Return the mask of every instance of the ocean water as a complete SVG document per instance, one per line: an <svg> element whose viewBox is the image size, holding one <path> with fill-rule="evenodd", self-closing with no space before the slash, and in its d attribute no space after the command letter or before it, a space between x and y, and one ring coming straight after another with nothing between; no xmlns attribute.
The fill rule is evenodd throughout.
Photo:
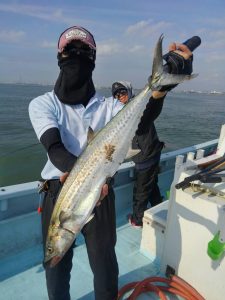
<svg viewBox="0 0 225 300"><path fill-rule="evenodd" d="M30 122L28 114L28 106L30 101L34 98L52 89L52 86L5 84L0 84L0 187L37 180L40 178L40 173L46 161L46 154L43 146L39 144ZM219 136L221 125L225 123L225 95L211 94L183 93L170 93L165 100L163 111L155 123L159 137L166 145L165 151L169 151L215 139ZM106 96L110 96L110 88L99 89L98 92Z"/></svg>

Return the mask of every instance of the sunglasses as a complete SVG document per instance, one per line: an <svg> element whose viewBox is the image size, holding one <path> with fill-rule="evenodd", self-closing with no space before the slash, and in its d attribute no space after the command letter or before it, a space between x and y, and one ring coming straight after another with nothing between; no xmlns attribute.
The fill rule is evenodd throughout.
<svg viewBox="0 0 225 300"><path fill-rule="evenodd" d="M96 51L85 45L84 45L81 47L77 47L74 45L69 45L71 44L67 45L63 51L64 54L71 57L74 56L82 56L90 59L91 60L95 60L96 55Z"/></svg>
<svg viewBox="0 0 225 300"><path fill-rule="evenodd" d="M125 90L120 90L115 93L115 97L117 98L121 96L127 95L128 94L127 90L123 89Z"/></svg>

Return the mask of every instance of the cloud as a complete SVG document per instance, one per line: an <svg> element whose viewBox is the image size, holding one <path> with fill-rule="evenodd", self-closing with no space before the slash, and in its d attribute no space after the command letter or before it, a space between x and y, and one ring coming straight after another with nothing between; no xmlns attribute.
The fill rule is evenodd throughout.
<svg viewBox="0 0 225 300"><path fill-rule="evenodd" d="M140 35L143 37L150 36L155 33L160 33L169 27L172 26L172 23L167 22L163 21L157 22L157 23L152 20L142 20L128 27L125 32L126 35L133 35L138 34L140 37Z"/></svg>
<svg viewBox="0 0 225 300"><path fill-rule="evenodd" d="M126 31L127 34L132 34L138 32L142 30L146 30L147 27L148 29L149 21L141 21L137 23L135 23L135 24L128 27Z"/></svg>
<svg viewBox="0 0 225 300"><path fill-rule="evenodd" d="M60 9L54 9L50 7L45 7L34 5L13 4L0 4L0 11L6 12L8 13L12 13L33 17L44 20L49 21L59 22L62 23L71 24L74 22L74 18L69 18L66 16L65 18L66 13L62 12L64 11Z"/></svg>
<svg viewBox="0 0 225 300"><path fill-rule="evenodd" d="M124 56L125 47L123 46L127 43L125 41L123 45L120 43L113 39L102 42L98 42L97 45L97 55L102 56L109 56L115 54L122 53ZM145 49L146 48L142 45L133 45L132 47L128 47L127 52L134 54L135 53L139 53L144 51Z"/></svg>
<svg viewBox="0 0 225 300"><path fill-rule="evenodd" d="M0 38L1 42L16 43L20 42L25 36L25 32L21 31L7 30L0 30Z"/></svg>
<svg viewBox="0 0 225 300"><path fill-rule="evenodd" d="M40 45L41 48L56 48L56 43L54 42L43 41Z"/></svg>
<svg viewBox="0 0 225 300"><path fill-rule="evenodd" d="M225 22L224 18L205 18L201 21L207 24L208 26L212 26L212 25L220 27L224 27L225 26Z"/></svg>
<svg viewBox="0 0 225 300"><path fill-rule="evenodd" d="M129 49L129 52L132 53L143 52L144 49L145 51L145 47L142 45L135 45Z"/></svg>
<svg viewBox="0 0 225 300"><path fill-rule="evenodd" d="M206 49L212 49L216 51L224 52L225 44L225 30L223 29L218 29L216 30L212 29L202 28L197 31L197 32L202 38L202 42Z"/></svg>
<svg viewBox="0 0 225 300"><path fill-rule="evenodd" d="M205 57L205 61L206 63L217 62L221 62L221 63L225 61L225 56L224 52L223 54L215 52L211 52L210 55L206 56Z"/></svg>
<svg viewBox="0 0 225 300"><path fill-rule="evenodd" d="M122 48L121 45L114 40L107 40L109 41L99 42L98 41L97 48L97 55L104 56L105 56L121 52L123 50L123 46Z"/></svg>

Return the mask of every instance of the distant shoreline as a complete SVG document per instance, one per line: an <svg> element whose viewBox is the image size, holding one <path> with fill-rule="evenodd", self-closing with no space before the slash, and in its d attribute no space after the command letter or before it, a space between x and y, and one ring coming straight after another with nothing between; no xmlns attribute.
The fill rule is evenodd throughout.
<svg viewBox="0 0 225 300"><path fill-rule="evenodd" d="M203 94L222 95L224 95L225 93L225 91L222 91L224 92L214 90L212 91L204 91L186 90L174 90L170 93L183 93L188 94L192 93ZM6 83L0 82L0 85L6 85L23 86L37 86L48 87L53 88L54 84L50 84L34 83ZM103 89L111 89L111 85L110 87L99 86L101 87L96 86L97 91L98 90ZM141 90L139 89L133 88L136 90Z"/></svg>

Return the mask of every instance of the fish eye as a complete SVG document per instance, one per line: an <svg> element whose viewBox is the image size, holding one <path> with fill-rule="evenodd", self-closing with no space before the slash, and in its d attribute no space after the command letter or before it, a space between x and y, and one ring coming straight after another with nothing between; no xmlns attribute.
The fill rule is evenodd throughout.
<svg viewBox="0 0 225 300"><path fill-rule="evenodd" d="M53 248L50 246L48 246L47 249L50 255L51 254L53 253Z"/></svg>

